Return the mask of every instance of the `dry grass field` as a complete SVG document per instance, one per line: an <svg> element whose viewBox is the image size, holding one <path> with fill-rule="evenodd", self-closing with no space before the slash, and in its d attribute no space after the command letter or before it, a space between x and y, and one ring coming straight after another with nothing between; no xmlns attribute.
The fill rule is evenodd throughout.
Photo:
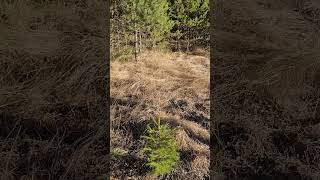
<svg viewBox="0 0 320 180"><path fill-rule="evenodd" d="M215 48L213 52L211 62L214 68L210 71L213 73L212 106L213 112L211 112L215 137L210 143L213 147L212 158L214 162L212 174L215 178L240 179L320 179L320 145L319 138L320 114L319 101L320 39L320 13L320 3L315 0L300 0L276 1L256 0L252 1L246 0L236 0L234 1L217 1L215 9L215 32L214 36Z"/></svg>
<svg viewBox="0 0 320 180"><path fill-rule="evenodd" d="M110 72L111 76L111 139L112 151L121 149L124 153L120 156L112 156L112 177L122 179L130 177L134 179L151 179L147 175L149 169L145 165L146 158L141 152L144 143L140 137L146 133L147 124L152 123L151 119L160 114L163 123L167 123L172 127L179 128L176 138L181 156L181 161L176 172L158 178L163 179L199 179L208 178L209 174L209 118L210 105L209 96L209 60L208 55L199 56L199 51L192 53L197 55L177 53L166 53L151 51L140 55L137 63L133 62L125 62L115 61L111 62Z"/></svg>
<svg viewBox="0 0 320 180"><path fill-rule="evenodd" d="M107 144L106 122L107 117L105 85L108 76L107 71L107 64L105 60L106 36L103 30L106 17L105 13L106 7L105 2L99 1L45 1L16 0L12 1L0 1L0 128L0 179L6 180L21 179L47 179L51 180L62 179L106 179L108 167L107 154Z"/></svg>

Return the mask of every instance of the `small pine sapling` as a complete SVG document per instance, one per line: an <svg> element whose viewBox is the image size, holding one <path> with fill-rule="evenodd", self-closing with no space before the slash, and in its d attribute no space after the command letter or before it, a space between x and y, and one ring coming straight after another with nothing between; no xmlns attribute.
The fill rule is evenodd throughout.
<svg viewBox="0 0 320 180"><path fill-rule="evenodd" d="M147 136L144 136L146 142L144 150L148 158L147 165L152 168L151 175L157 176L169 173L175 169L180 159L180 156L178 151L178 147L174 137L174 129L171 129L169 126L160 124L160 117L158 116L155 123L156 126L152 128L152 127L148 126L147 132Z"/></svg>

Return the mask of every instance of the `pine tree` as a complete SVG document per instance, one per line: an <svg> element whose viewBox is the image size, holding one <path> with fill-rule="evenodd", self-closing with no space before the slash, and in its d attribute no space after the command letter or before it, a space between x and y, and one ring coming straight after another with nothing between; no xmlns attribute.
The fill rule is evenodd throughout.
<svg viewBox="0 0 320 180"><path fill-rule="evenodd" d="M208 18L209 4L209 0L191 0L187 1L183 0L112 0L111 14L112 32L111 51L112 55L117 57L129 54L137 54L147 47L152 48L158 47L163 48L167 47L168 43L174 38L177 42L183 42L187 40L189 46L191 41L199 38L202 39L207 34L206 29L209 25Z"/></svg>
<svg viewBox="0 0 320 180"><path fill-rule="evenodd" d="M148 161L147 165L153 169L151 174L157 176L171 172L176 167L179 160L180 159L177 145L175 140L173 136L173 130L166 125L160 125L160 117L158 117L156 123L156 127L152 128L149 125L148 130L148 134L144 137L146 140L146 144L144 150L148 157Z"/></svg>
<svg viewBox="0 0 320 180"><path fill-rule="evenodd" d="M170 0L170 18L174 20L175 24L174 28L175 32L173 32L174 36L180 38L187 39L188 43L194 32L199 33L199 31L201 36L202 31L208 27L209 25L208 13L209 11L209 0L192 0L188 1L180 0Z"/></svg>
<svg viewBox="0 0 320 180"><path fill-rule="evenodd" d="M128 0L126 4L126 9L127 13L126 18L127 22L131 22L131 27L128 27L132 30L137 34L138 33L142 34L148 38L150 38L154 47L164 42L164 41L168 36L172 27L173 27L173 23L170 19L168 15L169 5L166 0Z"/></svg>
<svg viewBox="0 0 320 180"><path fill-rule="evenodd" d="M175 25L178 27L200 28L208 25L209 0L192 0L188 1L180 0L171 0L170 3L170 18L171 18L175 21Z"/></svg>
<svg viewBox="0 0 320 180"><path fill-rule="evenodd" d="M150 9L148 9L148 16L147 21L150 25L150 29L151 29L150 33L152 41L154 46L161 45L159 46L163 45L165 39L168 38L170 32L174 24L172 20L170 18L168 14L169 6L167 0L148 0L148 4Z"/></svg>

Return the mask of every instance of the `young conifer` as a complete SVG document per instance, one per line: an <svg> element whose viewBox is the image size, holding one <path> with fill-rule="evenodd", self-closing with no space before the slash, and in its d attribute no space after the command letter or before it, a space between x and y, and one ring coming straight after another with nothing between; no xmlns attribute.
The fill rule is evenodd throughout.
<svg viewBox="0 0 320 180"><path fill-rule="evenodd" d="M147 165L152 168L151 174L157 176L168 173L174 170L179 162L180 158L177 145L173 135L174 135L174 130L169 127L170 126L160 124L160 117L157 117L156 122L155 121L156 126L154 127L148 126L147 132L147 136L145 136L146 144L144 150L148 157L148 161Z"/></svg>

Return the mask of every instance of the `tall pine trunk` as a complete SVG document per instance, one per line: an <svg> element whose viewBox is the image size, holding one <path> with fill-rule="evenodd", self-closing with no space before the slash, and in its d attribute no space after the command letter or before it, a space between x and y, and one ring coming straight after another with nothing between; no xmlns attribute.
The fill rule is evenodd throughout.
<svg viewBox="0 0 320 180"><path fill-rule="evenodd" d="M140 28L139 33L139 54L141 52L142 44L142 40L140 39L142 39L141 35L142 37L142 33Z"/></svg>
<svg viewBox="0 0 320 180"><path fill-rule="evenodd" d="M187 52L189 52L190 48L189 50L190 44L190 29L188 26L187 30L188 28L187 35Z"/></svg>
<svg viewBox="0 0 320 180"><path fill-rule="evenodd" d="M138 42L138 32L136 27L135 30L135 60L137 63L137 56Z"/></svg>

